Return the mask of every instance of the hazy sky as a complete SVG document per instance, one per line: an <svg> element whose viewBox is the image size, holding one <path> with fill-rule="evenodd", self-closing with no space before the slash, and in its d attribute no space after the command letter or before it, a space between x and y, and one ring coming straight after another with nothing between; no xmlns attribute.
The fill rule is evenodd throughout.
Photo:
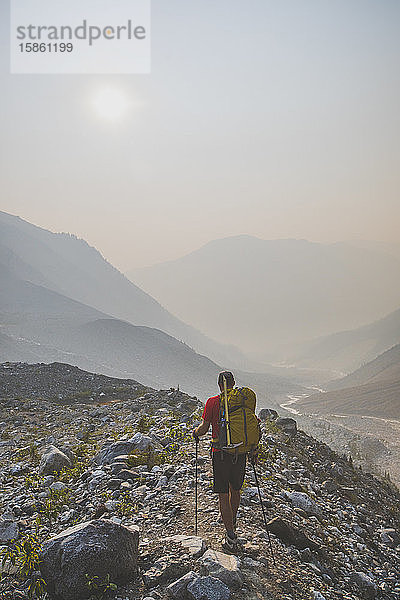
<svg viewBox="0 0 400 600"><path fill-rule="evenodd" d="M400 1L389 0L152 0L152 75L98 76L72 75L9 75L9 9L7 0L1 0L1 93L0 98L2 209L53 231L68 231L86 239L122 270L180 256L212 239L246 232L263 238L300 237L323 242L354 238L399 241L400 205ZM116 89L130 105L120 119L110 120L99 115L93 105L104 88Z"/></svg>

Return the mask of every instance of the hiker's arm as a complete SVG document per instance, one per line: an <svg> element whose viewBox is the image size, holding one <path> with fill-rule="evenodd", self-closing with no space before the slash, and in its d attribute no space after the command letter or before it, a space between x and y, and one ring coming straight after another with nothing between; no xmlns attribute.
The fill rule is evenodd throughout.
<svg viewBox="0 0 400 600"><path fill-rule="evenodd" d="M196 428L194 429L193 434L195 437L199 437L205 435L209 429L211 423L207 421L203 420L201 424Z"/></svg>

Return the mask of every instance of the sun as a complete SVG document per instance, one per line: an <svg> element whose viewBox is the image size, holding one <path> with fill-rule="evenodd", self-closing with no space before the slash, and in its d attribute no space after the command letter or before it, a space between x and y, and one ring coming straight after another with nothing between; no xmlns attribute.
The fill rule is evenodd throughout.
<svg viewBox="0 0 400 600"><path fill-rule="evenodd" d="M97 116L105 120L116 121L124 117L129 108L129 102L127 97L121 89L113 88L105 88L97 91L93 97L93 107Z"/></svg>

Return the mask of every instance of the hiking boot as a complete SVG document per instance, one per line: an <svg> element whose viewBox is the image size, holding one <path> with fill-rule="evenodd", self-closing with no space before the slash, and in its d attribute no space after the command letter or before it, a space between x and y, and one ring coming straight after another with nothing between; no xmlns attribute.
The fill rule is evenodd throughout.
<svg viewBox="0 0 400 600"><path fill-rule="evenodd" d="M233 537L227 532L226 532L224 541L222 544L223 549L229 552L233 553L237 552L238 548L238 539L236 534L235 533Z"/></svg>

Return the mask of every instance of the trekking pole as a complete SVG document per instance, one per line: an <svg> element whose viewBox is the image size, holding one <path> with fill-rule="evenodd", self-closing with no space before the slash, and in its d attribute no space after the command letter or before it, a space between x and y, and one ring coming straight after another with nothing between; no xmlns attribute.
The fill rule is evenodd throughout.
<svg viewBox="0 0 400 600"><path fill-rule="evenodd" d="M252 455L250 459L253 467L256 484L258 491L259 498L262 510L263 517L265 528L267 532L270 550L272 558L273 564L275 567L276 565L273 550L269 531L266 519L265 510L262 499L257 473L255 466L255 461L253 456Z"/></svg>
<svg viewBox="0 0 400 600"><path fill-rule="evenodd" d="M197 537L198 523L198 453L199 439L197 436L195 439L196 446L195 459L195 534Z"/></svg>

